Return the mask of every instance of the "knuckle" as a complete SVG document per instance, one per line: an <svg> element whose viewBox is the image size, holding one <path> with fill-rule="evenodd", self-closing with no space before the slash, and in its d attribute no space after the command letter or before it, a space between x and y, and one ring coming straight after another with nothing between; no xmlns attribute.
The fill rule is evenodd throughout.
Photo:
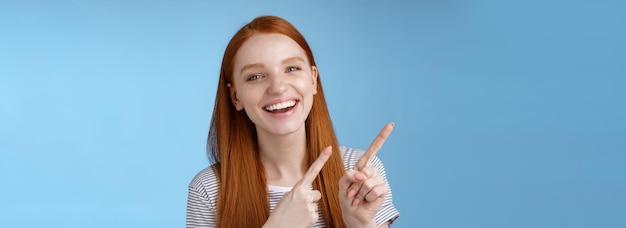
<svg viewBox="0 0 626 228"><path fill-rule="evenodd" d="M373 192L375 196L381 196L385 194L386 194L386 192L384 188L385 187L381 188L376 188L371 191Z"/></svg>
<svg viewBox="0 0 626 228"><path fill-rule="evenodd" d="M371 177L378 176L378 169L376 167L370 166L369 169L370 167L369 172L371 173L369 173Z"/></svg>
<svg viewBox="0 0 626 228"><path fill-rule="evenodd" d="M320 171L321 170L318 166L314 164L307 172L307 174L312 177L318 176L317 175Z"/></svg>
<svg viewBox="0 0 626 228"><path fill-rule="evenodd" d="M371 193L367 195L365 200L369 201L372 202L370 201L375 201L378 196L379 195L373 194L375 193Z"/></svg>
<svg viewBox="0 0 626 228"><path fill-rule="evenodd" d="M315 174L315 168L316 167L312 166L307 170L306 176L307 175L311 176Z"/></svg>
<svg viewBox="0 0 626 228"><path fill-rule="evenodd" d="M368 191L366 190L371 190L372 188L373 187L374 187L373 183L369 180L365 182L364 182L361 188L362 189Z"/></svg>
<svg viewBox="0 0 626 228"><path fill-rule="evenodd" d="M361 200L359 201L363 201L364 198L365 200L365 195L364 194L360 192L360 193L355 196L355 198Z"/></svg>
<svg viewBox="0 0 626 228"><path fill-rule="evenodd" d="M378 180L374 179L369 179L362 184L364 185L366 189L370 189L370 190L374 188L381 183Z"/></svg>
<svg viewBox="0 0 626 228"><path fill-rule="evenodd" d="M374 173L373 167L369 166L365 167L362 171L367 177L372 177L372 176Z"/></svg>

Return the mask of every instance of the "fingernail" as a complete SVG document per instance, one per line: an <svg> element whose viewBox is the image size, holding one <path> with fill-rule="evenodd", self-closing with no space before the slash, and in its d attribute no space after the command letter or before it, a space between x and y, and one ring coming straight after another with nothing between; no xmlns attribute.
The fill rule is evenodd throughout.
<svg viewBox="0 0 626 228"><path fill-rule="evenodd" d="M367 179L367 176L362 173L359 173L355 174L355 179L359 180L360 181Z"/></svg>
<svg viewBox="0 0 626 228"><path fill-rule="evenodd" d="M356 195L356 191L354 189L350 189L348 193L347 197L351 198L352 197L355 195Z"/></svg>
<svg viewBox="0 0 626 228"><path fill-rule="evenodd" d="M326 154L331 154L332 152L332 146L329 146L329 148L326 152Z"/></svg>
<svg viewBox="0 0 626 228"><path fill-rule="evenodd" d="M358 205L358 199L354 199L352 202L352 206L354 207Z"/></svg>

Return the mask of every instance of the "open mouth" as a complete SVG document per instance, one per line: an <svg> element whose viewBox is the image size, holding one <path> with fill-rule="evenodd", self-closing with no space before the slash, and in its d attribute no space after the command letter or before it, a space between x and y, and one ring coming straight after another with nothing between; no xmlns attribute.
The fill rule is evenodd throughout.
<svg viewBox="0 0 626 228"><path fill-rule="evenodd" d="M288 100L290 101L286 101L270 105L264 107L264 108L267 112L274 113L282 113L287 112L293 109L296 105L298 101L296 100Z"/></svg>

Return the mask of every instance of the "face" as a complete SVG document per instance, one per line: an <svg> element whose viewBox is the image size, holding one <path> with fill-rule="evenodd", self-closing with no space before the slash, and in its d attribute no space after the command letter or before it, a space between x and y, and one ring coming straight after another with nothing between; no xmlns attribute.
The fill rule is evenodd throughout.
<svg viewBox="0 0 626 228"><path fill-rule="evenodd" d="M316 94L317 80L318 75L316 67L309 64L305 51L294 41L284 34L255 34L242 45L236 55L232 83L230 87L231 98L237 110L244 110L255 125L258 134L285 135L305 130L305 121L308 116L312 106L314 94Z"/></svg>

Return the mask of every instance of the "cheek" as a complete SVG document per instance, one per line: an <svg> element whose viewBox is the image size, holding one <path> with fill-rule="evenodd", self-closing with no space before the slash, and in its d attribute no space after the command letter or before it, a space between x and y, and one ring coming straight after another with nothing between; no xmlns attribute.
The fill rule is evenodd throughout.
<svg viewBox="0 0 626 228"><path fill-rule="evenodd" d="M258 99L259 96L254 93L253 88L243 87L242 87L237 89L238 92L237 95L238 100L242 103L244 107L248 107L255 104L258 101L259 97Z"/></svg>
<svg viewBox="0 0 626 228"><path fill-rule="evenodd" d="M256 106L258 99L255 99L256 96L241 96L240 98L244 107L249 108L247 107L252 107Z"/></svg>
<svg viewBox="0 0 626 228"><path fill-rule="evenodd" d="M299 91L300 91L305 94L302 95L316 94L315 93L315 88L311 81L309 80L300 80L295 84Z"/></svg>

